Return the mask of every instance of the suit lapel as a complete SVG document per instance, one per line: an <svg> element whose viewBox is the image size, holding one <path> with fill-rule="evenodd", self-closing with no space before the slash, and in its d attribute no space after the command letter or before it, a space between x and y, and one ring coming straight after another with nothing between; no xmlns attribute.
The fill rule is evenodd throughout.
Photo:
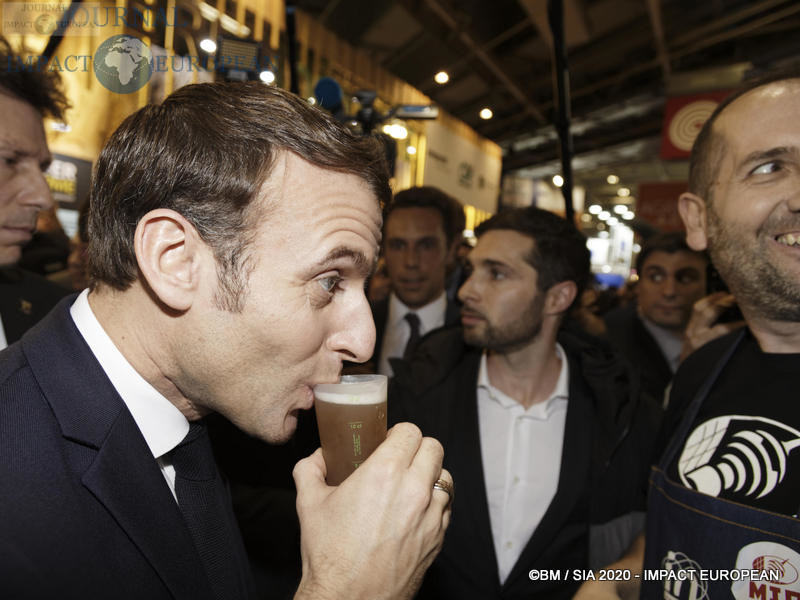
<svg viewBox="0 0 800 600"><path fill-rule="evenodd" d="M454 511L458 511L461 516L462 529L468 527L474 537L474 543L470 544L473 565L477 568L486 568L492 571L499 587L499 579L496 566L497 562L491 528L482 458L479 428L476 386L478 369L477 363L481 356L477 352L468 365L462 372L469 376L459 377L458 391L453 398L447 398L451 411L449 441L445 446L449 449L444 460L451 459L455 487ZM457 548L456 552L463 553L465 548Z"/></svg>
<svg viewBox="0 0 800 600"><path fill-rule="evenodd" d="M66 444L76 443L97 450L96 458L81 476L81 481L105 507L154 568L175 597L205 598L210 596L209 586L187 529L162 474L134 420L74 325L68 310L75 297L65 298L23 341L23 348L33 372L60 425Z"/></svg>
<svg viewBox="0 0 800 600"><path fill-rule="evenodd" d="M188 531L184 524L177 505L155 460L147 460L150 452L128 410L122 410L92 465L83 475L82 482L107 509L158 573L175 597L211 598L209 584Z"/></svg>
<svg viewBox="0 0 800 600"><path fill-rule="evenodd" d="M668 362L656 340L647 329L639 317L634 317L633 330L634 328L634 334L638 339L641 348L645 350L650 358L650 362L654 367L658 369L658 377L668 381L672 378L673 374Z"/></svg>

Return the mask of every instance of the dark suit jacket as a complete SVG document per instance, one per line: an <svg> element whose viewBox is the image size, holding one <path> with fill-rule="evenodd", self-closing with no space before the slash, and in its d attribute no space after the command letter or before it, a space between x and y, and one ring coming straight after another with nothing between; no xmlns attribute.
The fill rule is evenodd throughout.
<svg viewBox="0 0 800 600"><path fill-rule="evenodd" d="M657 407L638 398L626 366L614 356L564 334L558 339L566 351L570 368L569 395L560 475L556 495L504 583L500 584L492 535L481 450L476 387L481 350L464 346L459 327L429 337L410 362L399 362L389 390L389 424L406 419L418 425L424 434L437 438L445 448L444 465L452 474L456 486L452 518L441 553L427 573L418 598L428 600L550 600L571 598L580 583L571 580L532 582L527 575L530 569L563 570L596 568L620 557L642 525L648 470L660 414Z"/></svg>
<svg viewBox="0 0 800 600"><path fill-rule="evenodd" d="M0 314L6 338L9 345L21 338L23 334L46 315L58 302L62 298L71 292L35 274L13 267L0 269Z"/></svg>
<svg viewBox="0 0 800 600"><path fill-rule="evenodd" d="M665 389L673 377L673 373L659 345L638 317L635 306L630 306L612 311L604 317L606 324L606 337L609 341L639 372L641 379L642 390L654 398L657 402L662 403Z"/></svg>
<svg viewBox="0 0 800 600"><path fill-rule="evenodd" d="M149 599L209 599L213 596L200 559L172 494L135 421L82 338L68 313L73 298L66 298L19 342L0 353L0 574L0 596L5 598L66 599L112 598ZM251 589L243 549L238 558L242 568L242 589ZM230 530L241 548L238 532L232 524Z"/></svg>
<svg viewBox="0 0 800 600"><path fill-rule="evenodd" d="M371 307L376 328L376 340L374 352L369 362L373 363L374 369L370 372L376 372L381 359L381 352L383 341L389 310L389 296L387 298L371 304ZM444 327L447 328L459 324L460 320L460 305L448 299L446 307Z"/></svg>

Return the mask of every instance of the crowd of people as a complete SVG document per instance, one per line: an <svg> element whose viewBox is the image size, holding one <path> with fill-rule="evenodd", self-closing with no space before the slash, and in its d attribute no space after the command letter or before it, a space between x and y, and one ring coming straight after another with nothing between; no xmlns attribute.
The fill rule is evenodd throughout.
<svg viewBox="0 0 800 600"><path fill-rule="evenodd" d="M66 272L47 279L20 267L40 215L54 208L43 173L51 160L41 119L64 114L68 103L51 73L0 70L0 349L0 528L0 592L12 598L74 598L549 599L798 597L800 554L800 424L791 396L792 375L800 363L800 129L800 73L780 73L749 83L719 105L700 131L690 157L689 191L676 199L686 232L648 238L636 260L638 280L625 301L620 293L600 307L585 239L572 222L536 207L503 210L477 227L474 248L461 237L465 219L459 201L432 187L418 187L392 195L382 147L373 137L352 135L330 116L284 90L254 82L189 85L127 117L99 155ZM342 371L390 374L388 439L341 485L328 487L313 415L313 385L336 381ZM700 575L715 571L768 573L746 580ZM11 47L1 43L0 65L13 65ZM712 288L719 277L730 291Z"/></svg>

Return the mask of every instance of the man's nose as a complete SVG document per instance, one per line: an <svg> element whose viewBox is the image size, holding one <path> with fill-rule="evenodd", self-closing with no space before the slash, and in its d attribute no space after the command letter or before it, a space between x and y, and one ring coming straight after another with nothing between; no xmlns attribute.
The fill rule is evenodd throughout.
<svg viewBox="0 0 800 600"><path fill-rule="evenodd" d="M668 277L663 281L661 290L663 295L669 297L674 297L677 293L677 283L674 277Z"/></svg>
<svg viewBox="0 0 800 600"><path fill-rule="evenodd" d="M462 302L466 302L468 300L475 300L477 296L476 282L475 281L474 274L470 274L458 290L457 295Z"/></svg>
<svg viewBox="0 0 800 600"><path fill-rule="evenodd" d="M793 189L788 198L787 203L789 209L793 212L800 212L800 177L795 177L793 180Z"/></svg>
<svg viewBox="0 0 800 600"><path fill-rule="evenodd" d="M50 209L53 205L52 195L44 173L37 164L31 163L24 166L22 172L17 176L23 178L20 199L20 203L26 206L31 206L35 207L39 210L45 210Z"/></svg>
<svg viewBox="0 0 800 600"><path fill-rule="evenodd" d="M419 262L419 251L411 245L405 248L403 256L404 265L408 267L414 267L418 266Z"/></svg>
<svg viewBox="0 0 800 600"><path fill-rule="evenodd" d="M372 356L375 344L376 332L371 310L365 295L362 291L340 314L336 332L331 337L329 343L331 349L340 354L343 360L360 363L366 361Z"/></svg>

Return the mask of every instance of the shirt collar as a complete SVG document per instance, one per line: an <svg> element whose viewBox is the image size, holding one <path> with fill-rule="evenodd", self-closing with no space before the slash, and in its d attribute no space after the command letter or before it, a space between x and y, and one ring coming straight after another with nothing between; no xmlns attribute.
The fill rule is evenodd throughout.
<svg viewBox="0 0 800 600"><path fill-rule="evenodd" d="M551 395L543 404L531 406L529 410L541 405L543 412L548 413L553 409L556 402L568 400L569 367L565 352L559 343L555 343L555 353L562 362L558 379ZM486 389L490 399L507 409L522 405L518 402L491 384L488 373L487 353L484 349L480 362L477 386Z"/></svg>
<svg viewBox="0 0 800 600"><path fill-rule="evenodd" d="M390 294L388 323L395 325L404 319L405 315L409 312L413 312L417 314L420 319L421 326L420 333L423 334L444 325L445 315L447 307L447 300L445 292L443 291L436 299L420 308L412 309L405 305L393 292Z"/></svg>
<svg viewBox="0 0 800 600"><path fill-rule="evenodd" d="M682 333L678 333L660 326L640 313L639 317L647 330L656 342L670 366L673 373L676 371L680 361L680 356L683 344Z"/></svg>
<svg viewBox="0 0 800 600"><path fill-rule="evenodd" d="M70 310L73 321L100 365L132 415L154 457L159 458L177 446L189 431L189 422L181 412L138 373L117 348L95 316L88 301L88 290L84 290L75 301Z"/></svg>

